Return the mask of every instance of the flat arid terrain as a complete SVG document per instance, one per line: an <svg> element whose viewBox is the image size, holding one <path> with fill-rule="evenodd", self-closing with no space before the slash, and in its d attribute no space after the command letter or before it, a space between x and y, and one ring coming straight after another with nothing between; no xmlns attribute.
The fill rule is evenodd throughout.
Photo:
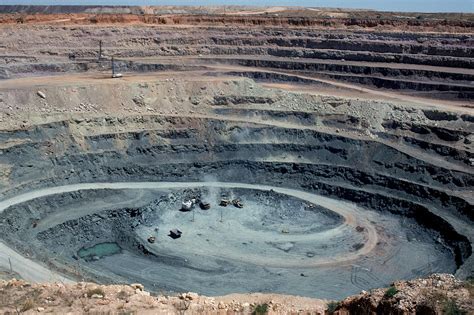
<svg viewBox="0 0 474 315"><path fill-rule="evenodd" d="M263 314L474 314L474 259L471 254L474 236L474 14L438 14L290 7L174 7L0 6L0 280L0 314L70 313Z"/></svg>

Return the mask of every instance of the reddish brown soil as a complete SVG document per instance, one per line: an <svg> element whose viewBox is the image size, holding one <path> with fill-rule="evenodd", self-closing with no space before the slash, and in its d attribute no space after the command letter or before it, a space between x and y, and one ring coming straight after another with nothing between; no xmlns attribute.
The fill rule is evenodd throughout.
<svg viewBox="0 0 474 315"><path fill-rule="evenodd" d="M312 13L308 10L287 10L278 13L250 14L246 12L226 14L137 14L113 13L109 14L83 13L61 13L57 14L33 13L9 13L0 15L0 24L64 24L69 25L74 24L89 25L126 24L167 25L210 25L215 26L228 25L298 27L335 28L364 28L382 30L403 30L431 32L452 32L459 33L472 32L474 28L474 14L461 14L455 18L451 15L421 15L415 16L409 15L401 17L394 14L361 11L356 14L348 13L330 12L323 16L319 10Z"/></svg>

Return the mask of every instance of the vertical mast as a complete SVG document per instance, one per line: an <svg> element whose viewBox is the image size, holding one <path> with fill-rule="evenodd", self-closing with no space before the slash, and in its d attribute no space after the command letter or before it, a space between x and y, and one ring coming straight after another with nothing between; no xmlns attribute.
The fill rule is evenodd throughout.
<svg viewBox="0 0 474 315"><path fill-rule="evenodd" d="M115 77L115 67L114 58L113 56L111 60L112 72L112 77Z"/></svg>
<svg viewBox="0 0 474 315"><path fill-rule="evenodd" d="M102 40L100 40L99 43L99 49L98 60L99 62L102 58Z"/></svg>

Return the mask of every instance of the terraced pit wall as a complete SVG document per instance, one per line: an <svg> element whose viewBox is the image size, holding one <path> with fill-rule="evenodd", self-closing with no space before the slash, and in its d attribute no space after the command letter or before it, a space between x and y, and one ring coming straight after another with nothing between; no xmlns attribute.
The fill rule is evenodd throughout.
<svg viewBox="0 0 474 315"><path fill-rule="evenodd" d="M445 113L434 110L408 108L360 100L345 101L341 99L293 94L264 89L245 79L210 85L204 82L191 84L166 81L135 85L126 84L101 87L101 91L112 88L116 98L108 103L123 102L122 95L141 91L143 99L148 99L157 89L170 91L170 97L183 91L169 90L182 84L194 98L183 101L183 105L205 110L207 114L128 115L121 117L89 117L60 120L18 129L4 130L0 135L2 143L0 162L4 170L2 180L2 200L43 188L82 183L175 182L183 183L216 181L288 188L354 203L365 210L361 215L370 215L380 235L374 254L380 246L398 246L403 254L402 239L409 247L425 241L433 251L430 255L439 255L438 265L432 263L411 275L420 276L434 271L455 272L460 276L472 275L471 248L473 214L469 191L474 184L472 172L472 153L468 148L472 138L472 116L467 114ZM19 251L38 261L47 262L53 269L74 275L72 267L76 264L73 251L102 241L118 242L139 256L147 253L140 237L129 234L125 245L123 238L97 237L70 247L64 225L52 225L42 232L35 225L50 221L68 208L96 209L92 200L112 198L106 210L113 214L119 209L115 203L139 198L123 189L123 198L103 192L95 197L85 192L33 200L10 207L2 214L1 238ZM86 264L82 274L102 282L136 280L111 275ZM125 203L128 213L139 213L130 219L133 227L143 224L151 213ZM80 220L93 220L92 226L108 222L106 213L98 216L79 218L63 223L78 226ZM385 222L402 222L402 234L385 235L382 231ZM164 192L147 193L145 188L139 204L146 208ZM35 89L21 93L9 96L36 99ZM79 95L94 95L96 87L85 85ZM163 282L160 286L173 290L186 289ZM318 296L336 297L336 294L316 290ZM308 286L288 292L308 294ZM301 110L287 110L297 99ZM170 203L166 211L176 211L178 205ZM346 293L357 292L361 287L355 284ZM52 97L57 89L53 87L44 91ZM171 191L179 201L183 196L181 192ZM163 102L148 106L167 107ZM248 95L239 95L244 85ZM374 281L374 287L389 280ZM85 207L84 200L90 200L91 204ZM135 103L134 96L126 102ZM255 287L262 291L268 287ZM238 283L230 288L239 288Z"/></svg>

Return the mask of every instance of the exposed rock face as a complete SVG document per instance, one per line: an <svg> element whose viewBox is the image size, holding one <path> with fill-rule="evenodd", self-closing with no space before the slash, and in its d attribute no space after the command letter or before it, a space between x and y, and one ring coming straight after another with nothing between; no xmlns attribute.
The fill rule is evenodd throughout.
<svg viewBox="0 0 474 315"><path fill-rule="evenodd" d="M474 289L472 282L464 282L457 280L454 276L445 274L435 274L425 279L418 279L410 281L397 281L388 289L377 289L370 292L363 291L361 294L347 298L341 302L334 313L339 315L354 314L465 314L474 311L474 302L472 294Z"/></svg>
<svg viewBox="0 0 474 315"><path fill-rule="evenodd" d="M3 200L40 188L93 182L140 182L144 181L197 182L212 178L225 182L268 185L292 188L355 204L373 212L386 228L379 226L369 235L369 225L356 224L347 231L356 237L345 237L344 250L327 252L355 254L370 244L370 256L360 255L365 270L341 268L345 274L297 269L286 274L296 284L292 287L275 268L265 273L265 281L256 281L239 265L240 274L230 275L218 265L210 271L208 259L201 259L205 268L195 271L186 251L180 251L182 264L163 259L158 262L203 276L193 282L177 279L163 279L160 270L143 278L112 273L116 270L111 262L103 265L111 271L106 279L96 265L102 261L93 257L91 262L73 257L82 248L91 248L100 243L116 243L122 248L135 252L145 261L150 259L144 249L163 245L172 239L154 230L153 220L153 201L168 197L168 192L150 193L135 189L126 194L102 191L73 192L49 198L36 199L7 208L0 216L0 238L17 252L48 265L55 258L51 269L76 277L78 264L88 267L78 278L101 283L143 283L148 290L190 291L211 295L239 292L236 287L255 292L266 292L278 288L280 292L338 300L362 290L384 286L396 280L422 277L434 273L454 273L465 278L471 274L471 238L474 216L469 192L474 184L471 164L472 150L463 143L473 135L472 115L468 113L386 102L348 98L309 95L264 88L249 79L216 80L212 78L191 78L187 80L165 77L130 82L98 80L91 83L73 83L73 78L64 86L40 86L47 99L37 96L38 86L3 88L0 106L5 121L1 124L0 187ZM283 225L270 231L283 240L260 244L269 252L275 250L284 255L298 255L302 261L316 260L323 250L305 249L291 239L302 227L299 212L308 220L310 211L293 212L290 217L284 210L297 208L285 206L281 220ZM206 237L199 238L203 231L180 222L165 228L164 232L177 228L183 231L182 241L200 239L207 244ZM224 197L229 202L242 195L217 195L208 214L199 210L199 215L216 215L214 222L220 222L218 202ZM238 217L252 209L247 198L242 198L243 211L229 207L224 210ZM216 283L202 284L211 272L222 277L222 287L216 288ZM156 99L143 107L137 105L133 98L142 94L144 99ZM170 199L168 211L178 210L182 202L196 196L182 196L176 208ZM419 253L416 258L403 253L392 255L400 247ZM341 282L337 289L323 296L335 279ZM55 121L48 121L35 114L54 115ZM198 107L190 102L189 95L201 100ZM296 229L288 228L289 218L295 218ZM249 243L242 239L236 248L247 248ZM273 225L260 225L266 221L258 220L258 231ZM411 248L417 247L432 253L423 255ZM358 281L349 282L351 273L358 273ZM258 260L253 274L262 275ZM166 250L175 251L184 247L168 246ZM236 278L234 288L230 288L230 277ZM386 266L385 259L390 259L390 271ZM157 237L154 243L147 240L151 236ZM269 224L275 221L271 217L265 217ZM69 216L68 210L81 216ZM168 272L174 277L182 272ZM319 218L307 222L318 223ZM88 211L75 211L76 207Z"/></svg>
<svg viewBox="0 0 474 315"><path fill-rule="evenodd" d="M24 6L0 6L0 26L6 35L2 40L0 67L0 79L23 77L31 73L65 73L94 72L106 69L110 66L110 56L115 56L117 71L136 73L169 70L209 70L224 65L237 71L227 71L226 75L245 76L267 81L311 83L315 77L347 84L392 90L415 91L422 97L466 100L474 98L474 89L471 83L474 79L473 38L474 15L435 14L431 15L405 13L401 16L390 12L310 10L279 10L277 15L265 10L253 12L230 8L222 10L191 8L136 7ZM141 107L148 107L153 100L136 95L133 102ZM101 39L104 43L101 58L98 58L98 43ZM310 76L303 80L294 74ZM28 49L24 50L24 43L28 43ZM129 27L130 23L140 27Z"/></svg>
<svg viewBox="0 0 474 315"><path fill-rule="evenodd" d="M203 7L174 7L170 6L150 7L116 6L112 7L100 6L44 6L0 5L0 11L3 15L0 22L5 23L33 23L57 20L66 17L68 18L63 23L72 24L79 23L101 24L122 23L165 24L171 25L188 24L226 24L261 26L323 27L355 27L393 29L425 28L435 30L448 29L452 31L460 31L466 28L472 28L473 24L472 14L450 14L444 13L438 14L406 13L402 16L395 12L380 12L374 11L329 9L315 10L300 8L253 8L238 6L201 8Z"/></svg>
<svg viewBox="0 0 474 315"><path fill-rule="evenodd" d="M199 297L239 292L274 292L340 300L355 293L386 285L401 278L414 279L437 273L451 273L464 280L474 276L474 219L472 191L474 186L474 58L473 15L391 13L335 10L230 8L230 12L192 8L117 7L0 7L0 83L0 279L18 275L29 281L87 281L106 284L135 283L129 287L99 286L95 284L33 285L12 280L0 287L0 312L113 313L144 311L159 313L252 313L324 313L326 303L316 300L274 295L248 295L217 298ZM444 274L426 279L395 283L392 287L358 295L328 309L344 314L460 313L472 310L471 286ZM193 203L178 212L181 202L199 196L201 211ZM148 291L182 293L175 297L152 296ZM110 79L111 68L124 74L123 78Z"/></svg>

